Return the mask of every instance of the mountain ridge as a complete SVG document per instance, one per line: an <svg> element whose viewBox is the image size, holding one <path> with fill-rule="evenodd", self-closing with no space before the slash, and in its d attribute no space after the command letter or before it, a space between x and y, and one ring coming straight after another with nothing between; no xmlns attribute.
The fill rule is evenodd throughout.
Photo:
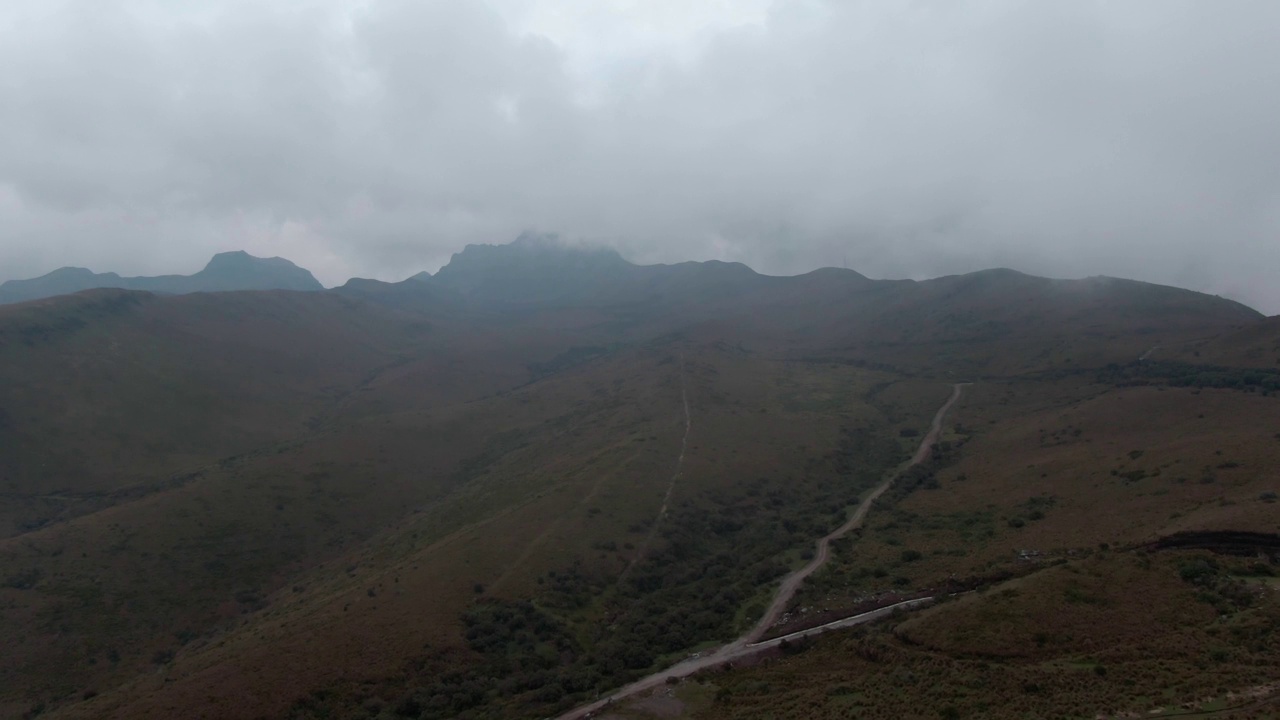
<svg viewBox="0 0 1280 720"><path fill-rule="evenodd" d="M873 304L891 311L904 311L911 305L940 302L958 293L969 302L994 305L988 309L1006 314L1019 312L1016 305L1000 302L1011 293L1035 295L1040 303L1023 314L1046 310L1062 311L1071 306L1082 321L1087 308L1102 312L1107 302L1138 303L1160 312L1203 311L1209 308L1247 324L1264 316L1243 303L1183 288L1103 276L1077 279L1045 278L1002 267L921 280L877 280L848 269L820 268L800 275L776 276L761 274L743 263L712 260L646 265L631 263L611 248L571 245L554 236L535 236L527 233L508 244L469 244L434 275L417 275L398 283L360 280L359 293L366 298L403 307L407 297L431 288L459 303L487 312L552 313L578 307L624 314L633 322L640 316L667 316L685 319L741 313L759 305L796 312L822 310L827 313L847 311L865 315Z"/></svg>
<svg viewBox="0 0 1280 720"><path fill-rule="evenodd" d="M97 273L82 267L64 267L35 278L10 280L0 285L0 304L4 304L34 300L99 288L112 288L168 294L250 290L276 290L319 291L325 289L310 272L283 258L258 258L240 250L215 254L203 269L191 275L171 275L126 277L114 272Z"/></svg>
<svg viewBox="0 0 1280 720"><path fill-rule="evenodd" d="M500 310L586 304L630 304L655 301L692 282L738 288L754 282L751 291L767 287L782 294L798 286L842 290L861 285L882 287L971 287L1011 285L1064 289L1101 289L1118 285L1146 293L1174 290L1223 301L1257 319L1265 315L1239 301L1173 285L1102 275L1079 278L1049 278L1002 266L918 280L874 279L848 268L823 267L795 275L767 275L741 262L714 260L648 264L632 263L610 246L570 243L557 235L525 232L509 243L469 243L436 272L422 271L398 282L355 277L329 290L360 294L376 301L382 292L396 297L398 305L427 286L444 296ZM35 278L10 280L0 284L0 305L44 298L98 288L115 288L169 294L218 291L261 290L321 291L325 289L309 271L282 257L258 258L242 250L218 253L195 274L124 277L114 272L97 273L84 267L67 266Z"/></svg>

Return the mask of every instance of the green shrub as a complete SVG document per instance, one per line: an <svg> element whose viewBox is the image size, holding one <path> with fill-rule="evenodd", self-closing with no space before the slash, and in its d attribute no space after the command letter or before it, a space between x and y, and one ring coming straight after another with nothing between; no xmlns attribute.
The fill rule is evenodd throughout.
<svg viewBox="0 0 1280 720"><path fill-rule="evenodd" d="M1218 568L1217 563L1211 559L1200 558L1182 563L1179 568L1179 573L1182 580L1198 585L1205 586L1211 585L1217 576Z"/></svg>

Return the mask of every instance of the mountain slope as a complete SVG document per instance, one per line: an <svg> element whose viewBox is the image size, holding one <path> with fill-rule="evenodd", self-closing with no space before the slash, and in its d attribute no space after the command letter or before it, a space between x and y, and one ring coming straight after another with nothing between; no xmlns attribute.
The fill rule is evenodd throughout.
<svg viewBox="0 0 1280 720"><path fill-rule="evenodd" d="M823 635L735 669L716 670L614 709L619 717L703 719L749 717L873 718L922 717L1273 717L1280 695L1273 681L1280 668L1280 588L1280 532L1274 464L1280 456L1280 397L1250 390L1109 385L1084 375L977 383L968 389L948 438L950 449L874 509L857 540L838 544L829 563L802 591L778 635L909 597L940 597L935 607L902 614L854 631ZM1214 545L1215 534L1257 538L1257 546ZM1180 548L1179 536L1202 540Z"/></svg>
<svg viewBox="0 0 1280 720"><path fill-rule="evenodd" d="M42 710L52 717L333 717L544 718L754 624L779 575L806 562L813 540L841 523L850 505L907 456L955 381L972 379L931 469L876 502L861 536L836 544L831 567L801 590L802 607L840 608L1025 565L1013 549L1053 550L1070 559L1105 544L1144 542L1166 532L1232 528L1267 532L1276 397L1266 392L1171 387L1138 357L1154 346L1216 338L1266 345L1271 322L1236 304L1189 291L1111 279L1051 280L998 270L926 281L875 281L842 269L776 279L728 262L635 267L615 255L530 237L515 245L466 249L438 274L395 283L355 280L328 293L236 292L171 295L100 289L0 308L0 637L0 717ZM946 653L967 651L935 633L920 636ZM803 701L843 703L823 690Z"/></svg>
<svg viewBox="0 0 1280 720"><path fill-rule="evenodd" d="M123 290L98 290L0 308L0 406L6 419L0 425L0 494L27 499L4 503L0 537L96 506L127 488L161 482L218 459L295 436L322 419L326 410L384 368L400 362L430 338L428 326L419 318L404 318L388 309L330 295L275 292L164 297Z"/></svg>
<svg viewBox="0 0 1280 720"><path fill-rule="evenodd" d="M1263 321L1182 344L1156 348L1149 357L1154 360L1168 359L1191 363L1256 368L1280 372L1280 316L1273 316Z"/></svg>

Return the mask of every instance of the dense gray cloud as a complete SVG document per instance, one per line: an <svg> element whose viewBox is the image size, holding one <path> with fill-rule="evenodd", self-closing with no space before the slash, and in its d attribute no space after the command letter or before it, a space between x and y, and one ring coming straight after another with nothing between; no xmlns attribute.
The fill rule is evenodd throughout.
<svg viewBox="0 0 1280 720"><path fill-rule="evenodd" d="M0 5L0 279L34 275L68 263L127 273L192 272L214 251L235 248L292 258L332 285L354 274L394 279L438 266L467 242L503 242L527 227L612 244L636 261L741 260L764 272L790 273L845 263L875 277L924 277L1002 265L1053 276L1116 275L1194 287L1280 313L1280 3L1267 0L1032 3L994 0L704 2L400 0L325 2L21 0Z"/></svg>

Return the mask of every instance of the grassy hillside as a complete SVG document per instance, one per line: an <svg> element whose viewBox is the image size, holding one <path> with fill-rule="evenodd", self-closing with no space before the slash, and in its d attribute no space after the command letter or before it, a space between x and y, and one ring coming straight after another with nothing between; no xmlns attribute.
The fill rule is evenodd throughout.
<svg viewBox="0 0 1280 720"><path fill-rule="evenodd" d="M981 383L971 387L954 418L948 452L874 511L860 537L838 543L835 558L796 598L786 629L805 627L898 597L964 593L951 602L875 626L803 644L754 667L702 677L619 710L616 717L1047 717L1160 717L1190 711L1241 707L1208 717L1271 717L1275 711L1280 586L1275 556L1236 557L1197 550L1155 550L1150 541L1192 531L1251 531L1280 539L1275 467L1280 458L1280 400L1244 390L1152 386L1118 387L1071 376L1050 382L1021 380Z"/></svg>
<svg viewBox="0 0 1280 720"><path fill-rule="evenodd" d="M1272 578L1257 578L1248 563L1224 562L1207 555L1138 555L1103 553L1070 562L925 611L903 622L832 635L793 647L750 668L704 675L602 716L610 718L692 717L703 718L883 718L1040 717L1085 718L1171 717L1274 718L1276 707L1275 667L1280 663L1274 631L1280 618L1280 597Z"/></svg>
<svg viewBox="0 0 1280 720"><path fill-rule="evenodd" d="M842 270L771 279L730 264L639 267L596 254L566 266L555 255L515 262L500 249L475 253L448 273L398 284L357 282L333 293L214 293L164 297L125 291L98 291L0 308L0 630L0 716L545 718L742 632L760 617L778 577L811 557L813 540L840 524L861 496L904 461L957 380L974 379L929 467L910 474L875 506L861 535L837 542L831 562L806 585L785 622L795 625L892 597L989 585L986 594L933 609L965 634L893 623L866 638L897 665L832 696L830 681L784 697L749 691L755 671L687 684L688 711L726 717L834 711L938 662L939 682L968 683L975 653L1018 665L999 688L1039 685L1055 663L1096 663L1080 643L1095 615L1079 614L1071 639L1025 655L994 650L999 627L1030 628L1076 572L1151 589L1174 629L1134 626L1169 649L1212 634L1200 603L1236 602L1235 579L1251 569L1216 559L1188 585L1181 574L1183 551L1126 550L1175 531L1276 531L1273 468L1279 448L1280 400L1264 382L1201 383L1229 366L1138 359L1154 346L1207 342L1226 348L1268 324L1244 307L1187 291L1112 280L1052 281L999 271L919 283L873 281ZM791 659L860 674L860 661L823 654L853 640L833 638ZM1127 689L1079 690L1071 702L1116 708L1135 699ZM991 614L984 603L1011 582L1030 602ZM1265 675L1272 655L1251 649L1223 666ZM1252 629L1271 617L1262 593L1238 621ZM1166 679L1199 662L1170 650ZM1041 713L1064 707L1034 697L1025 706ZM954 710L971 715L993 690ZM1132 598L1106 595L1118 609Z"/></svg>
<svg viewBox="0 0 1280 720"><path fill-rule="evenodd" d="M161 299L147 294L106 290L0 308L0 458L0 493L14 501L4 503L2 534L6 536L115 502L113 497L135 498L153 486L180 483L212 462L290 439L304 432L330 408L389 368L408 359L432 338L427 322L407 322L385 311L332 296L289 293L198 295Z"/></svg>
<svg viewBox="0 0 1280 720"><path fill-rule="evenodd" d="M1150 356L1156 360L1171 360L1197 364L1266 369L1280 372L1280 317L1271 317L1243 328L1226 332L1191 342L1159 349Z"/></svg>
<svg viewBox="0 0 1280 720"><path fill-rule="evenodd" d="M72 695L94 688L102 695L74 706L91 715L147 716L237 686L237 704L203 709L207 716L306 709L317 702L307 688L336 682L333 708L349 707L370 691L388 705L414 696L431 703L431 678L446 665L482 684L492 677L493 653L465 635L486 609L529 598L560 627L580 658L561 681L561 697L519 694L515 705L497 685L471 706L474 717L525 714L580 694L574 681L607 687L658 660L653 654L609 659L621 640L596 635L605 616L618 628L639 608L663 608L673 620L702 615L710 624L688 625L671 647L676 651L731 633L740 625L736 609L798 558L798 549L879 475L846 459L867 457L884 467L897 463L897 444L879 448L848 439L895 420L916 423L946 387L893 387L881 409L860 399L893 378L842 366L778 363L731 350L661 345L594 361L567 373L475 403L445 420L418 412L369 419L184 488L117 510L115 528L95 515L28 537L3 558L7 568L41 567L41 576L13 596L26 600L25 617L56 614L75 591L60 585L103 562L84 548L127 535L131 568L91 581L106 608L120 608L128 593L141 591L149 624L190 627L184 638L158 637L124 648L148 629L119 622L73 629L78 636L103 635L98 647L135 671L160 663L165 681L140 681L107 693L109 656L79 657L79 667L98 668L45 691ZM168 588L159 578L201 570L217 562L226 572L199 588ZM62 663L80 647L51 647L47 628L30 636L31 652ZM669 484L683 435L682 388L689 394L691 423L685 463L674 485ZM146 517L202 517L206 527L148 522L146 529L124 533ZM637 652L656 639L646 621L631 628ZM659 520L658 510L671 487L671 511ZM469 709L449 705L440 718Z"/></svg>

